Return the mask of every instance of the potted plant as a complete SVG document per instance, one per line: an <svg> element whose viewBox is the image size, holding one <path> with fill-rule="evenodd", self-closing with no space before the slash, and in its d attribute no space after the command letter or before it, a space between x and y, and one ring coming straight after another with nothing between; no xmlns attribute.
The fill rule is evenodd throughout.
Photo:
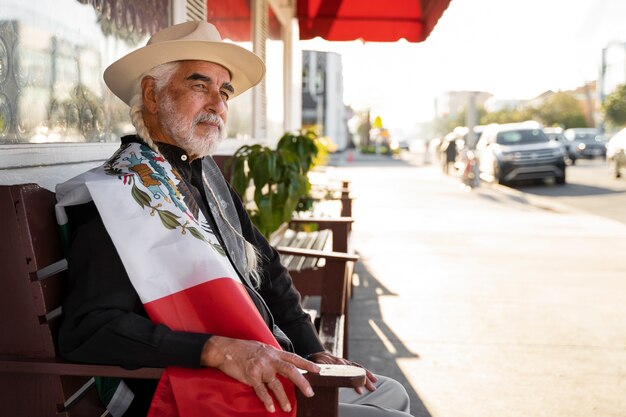
<svg viewBox="0 0 626 417"><path fill-rule="evenodd" d="M289 132L284 134L279 141L275 150L258 144L241 146L235 153L230 163L231 175L230 182L237 193L241 196L253 222L266 237L279 228L282 223L289 221L301 198L307 196L310 189L310 185L307 174L318 151L315 142L316 134L312 131L301 131L296 133ZM254 190L248 193L248 187L252 185Z"/></svg>

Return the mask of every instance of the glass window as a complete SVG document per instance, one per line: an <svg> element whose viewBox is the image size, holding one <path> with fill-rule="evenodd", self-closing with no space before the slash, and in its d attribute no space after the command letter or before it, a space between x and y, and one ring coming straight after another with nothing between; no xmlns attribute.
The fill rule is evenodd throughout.
<svg viewBox="0 0 626 417"><path fill-rule="evenodd" d="M593 142L597 140L598 135L595 133L577 133L574 140L585 142Z"/></svg>
<svg viewBox="0 0 626 417"><path fill-rule="evenodd" d="M111 94L102 81L102 73L111 62L146 42L148 35L166 26L169 21L170 0L0 0L0 144L67 142L104 142L117 141L121 135L133 131L128 115L128 106Z"/></svg>
<svg viewBox="0 0 626 417"><path fill-rule="evenodd" d="M533 129L531 130L518 130L499 132L496 140L498 144L509 145L515 145L536 143L540 143L549 141L549 140L543 131L538 129Z"/></svg>

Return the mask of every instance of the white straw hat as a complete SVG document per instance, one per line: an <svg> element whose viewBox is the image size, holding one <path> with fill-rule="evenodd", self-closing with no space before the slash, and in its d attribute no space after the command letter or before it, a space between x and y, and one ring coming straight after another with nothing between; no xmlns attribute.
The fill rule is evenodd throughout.
<svg viewBox="0 0 626 417"><path fill-rule="evenodd" d="M171 26L156 33L149 39L147 45L127 54L109 66L104 73L104 81L111 91L128 105L134 93L133 89L138 79L147 71L161 64L184 60L197 60L213 62L223 66L230 72L231 78L230 82L235 91L231 98L236 96L259 83L265 74L265 65L257 55L235 44L223 42L219 33L213 24L201 21L194 21Z"/></svg>

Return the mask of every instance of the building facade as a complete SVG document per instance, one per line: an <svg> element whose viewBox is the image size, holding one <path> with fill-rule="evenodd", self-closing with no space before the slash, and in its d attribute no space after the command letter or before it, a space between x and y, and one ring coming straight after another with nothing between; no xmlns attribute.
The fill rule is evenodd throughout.
<svg viewBox="0 0 626 417"><path fill-rule="evenodd" d="M322 135L327 137L336 144L338 150L344 150L348 145L348 132L345 107L343 100L343 73L341 55L333 52L302 51L302 127L316 127Z"/></svg>
<svg viewBox="0 0 626 417"><path fill-rule="evenodd" d="M0 184L35 182L51 190L58 183L100 163L112 154L119 145L120 136L134 132L129 118L128 107L109 91L102 79L103 70L116 59L145 44L151 34L171 24L192 20L205 20L214 0L0 0ZM290 75L291 60L284 57L291 53L293 0L254 0L249 3L252 12L248 19L246 38L240 45L252 50L265 60L268 72L283 74L280 83ZM279 104L285 109L294 106L279 92L267 97L264 83L243 94L231 103L231 112L236 113L248 140L267 141L267 106ZM270 23L289 39L282 48L283 57L268 63L265 57L265 45L268 40L268 27ZM231 153L242 144L242 140L230 137L217 152ZM221 22L216 16L215 23L219 30ZM293 85L291 78L285 84Z"/></svg>

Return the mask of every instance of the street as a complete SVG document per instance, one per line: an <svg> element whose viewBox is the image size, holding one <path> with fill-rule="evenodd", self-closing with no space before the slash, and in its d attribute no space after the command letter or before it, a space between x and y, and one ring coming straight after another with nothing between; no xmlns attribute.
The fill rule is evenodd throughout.
<svg viewBox="0 0 626 417"><path fill-rule="evenodd" d="M547 197L556 202L563 203L587 212L611 218L626 223L626 178L615 179L610 175L605 161L600 159L589 160L583 159L577 161L576 165L567 166L567 185L521 185L513 187L528 194Z"/></svg>
<svg viewBox="0 0 626 417"><path fill-rule="evenodd" d="M626 225L612 219L560 205L527 198L520 191L485 185L471 192L461 188L457 177L444 177L437 166L376 156L340 162L332 175L351 179L354 197L354 242L361 259L357 268L359 280L351 306L350 357L377 372L395 377L409 389L413 416L450 417L496 416L501 417L622 417L626 415L626 296L626 263L622 254L626 243ZM570 182L576 183L576 171L585 172L588 165L583 162L568 173ZM525 188L523 192L541 194L537 190L556 190L555 186Z"/></svg>

